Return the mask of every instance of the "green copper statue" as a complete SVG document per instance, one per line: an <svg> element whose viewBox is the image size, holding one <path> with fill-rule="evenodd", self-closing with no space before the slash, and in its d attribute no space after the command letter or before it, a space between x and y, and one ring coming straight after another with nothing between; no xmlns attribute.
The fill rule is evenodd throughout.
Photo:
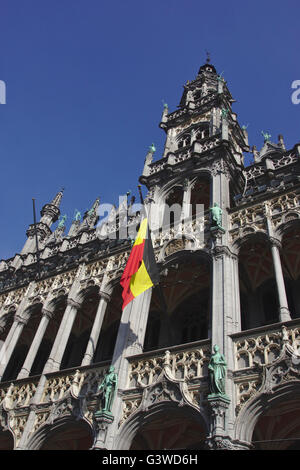
<svg viewBox="0 0 300 470"><path fill-rule="evenodd" d="M214 203L214 205L210 210L212 222L212 226L219 227L217 228L222 228L222 214L223 212L219 205L216 203Z"/></svg>
<svg viewBox="0 0 300 470"><path fill-rule="evenodd" d="M221 110L221 114L222 118L227 119L227 116L229 112L229 109L222 108Z"/></svg>
<svg viewBox="0 0 300 470"><path fill-rule="evenodd" d="M209 375L210 395L214 396L219 395L225 396L225 381L227 365L224 355L219 352L219 346L215 345L213 349L213 353L210 360L208 367Z"/></svg>
<svg viewBox="0 0 300 470"><path fill-rule="evenodd" d="M272 135L267 132L261 131L262 134L264 138L264 142L269 142L271 137L271 136Z"/></svg>
<svg viewBox="0 0 300 470"><path fill-rule="evenodd" d="M152 153L154 153L156 150L154 143L151 143L153 144L149 147L149 151Z"/></svg>
<svg viewBox="0 0 300 470"><path fill-rule="evenodd" d="M63 215L65 216L62 216L61 220L59 221L58 226L57 228L61 228L65 226L65 222L67 218L67 215Z"/></svg>
<svg viewBox="0 0 300 470"><path fill-rule="evenodd" d="M74 214L74 220L77 221L81 219L81 214L79 210L75 209Z"/></svg>
<svg viewBox="0 0 300 470"><path fill-rule="evenodd" d="M115 372L114 366L111 366L107 374L105 375L103 380L98 389L98 391L102 392L101 407L100 413L106 413L111 414L111 409L112 405L115 395L117 387L117 375Z"/></svg>

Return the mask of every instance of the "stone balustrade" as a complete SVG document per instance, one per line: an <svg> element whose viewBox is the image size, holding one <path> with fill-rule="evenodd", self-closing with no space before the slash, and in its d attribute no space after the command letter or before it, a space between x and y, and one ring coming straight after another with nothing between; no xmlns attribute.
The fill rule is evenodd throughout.
<svg viewBox="0 0 300 470"><path fill-rule="evenodd" d="M188 380L193 380L199 378L207 377L207 367L210 356L210 342L207 340L196 342L188 345L183 345L169 348L166 353L166 349L145 353L142 355L132 357L129 359L130 367L129 369L127 389L142 387L150 385L156 381L163 369L165 363L168 361L172 375L177 379Z"/></svg>
<svg viewBox="0 0 300 470"><path fill-rule="evenodd" d="M234 357L235 369L233 372L236 391L236 412L239 412L241 406L245 403L258 391L262 384L262 368L271 364L280 356L284 343L287 342L292 346L295 352L300 352L300 319L296 319L282 324L275 324L246 331L232 336L234 348Z"/></svg>

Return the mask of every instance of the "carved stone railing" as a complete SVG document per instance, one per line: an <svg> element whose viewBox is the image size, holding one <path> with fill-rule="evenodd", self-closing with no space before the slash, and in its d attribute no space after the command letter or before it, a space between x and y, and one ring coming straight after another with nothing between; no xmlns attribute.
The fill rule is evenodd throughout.
<svg viewBox="0 0 300 470"><path fill-rule="evenodd" d="M260 163L256 164L254 164L249 166L245 168L247 179L249 181L254 178L256 178L265 174L266 168L264 164Z"/></svg>
<svg viewBox="0 0 300 470"><path fill-rule="evenodd" d="M233 212L230 217L231 225L230 233L233 241L242 235L246 234L245 230L253 231L258 230L266 231L266 216L268 215L272 220L275 227L288 220L300 218L300 195L293 191L290 192L251 206L242 208Z"/></svg>
<svg viewBox="0 0 300 470"><path fill-rule="evenodd" d="M235 365L233 375L236 388L236 401L237 403L236 412L239 412L241 406L249 400L259 389L262 383L262 368L271 364L278 359L284 346L287 342L292 346L295 351L300 353L300 319L296 319L282 324L277 324L262 327L232 335L234 351L234 357Z"/></svg>
<svg viewBox="0 0 300 470"><path fill-rule="evenodd" d="M163 380L168 369L168 377L172 376L174 382L180 383L185 390L185 395L192 406L201 407L207 396L208 392L207 367L210 357L210 350L211 348L209 339L197 342L144 353L144 354L128 358L129 362L129 367L127 387L123 391L122 416L119 423L121 425L135 412L141 408L146 393L153 387L161 388L161 384ZM171 399L168 395L164 398L161 396L156 400Z"/></svg>
<svg viewBox="0 0 300 470"><path fill-rule="evenodd" d="M155 174L163 170L167 167L180 163L193 157L193 155L197 155L213 149L219 146L221 142L221 138L220 133L206 138L201 141L197 141L194 153L191 148L180 151L176 151L175 154L169 156L161 159L154 162L149 165L150 169L150 175Z"/></svg>
<svg viewBox="0 0 300 470"><path fill-rule="evenodd" d="M173 376L177 379L190 380L198 378L202 378L207 376L207 367L210 356L210 340L205 340L194 343L188 345L184 345L168 348L170 365ZM128 389L141 387L150 385L156 381L162 371L165 358L165 354L167 347L163 350L159 350L145 353L141 355L129 358L129 362L130 366L129 370L127 387Z"/></svg>
<svg viewBox="0 0 300 470"><path fill-rule="evenodd" d="M188 113L188 110L185 108L183 109L176 110L171 113L168 114L168 121L171 121L178 118L179 117L184 115Z"/></svg>
<svg viewBox="0 0 300 470"><path fill-rule="evenodd" d="M298 160L299 162L299 158L297 155L293 154L288 154L290 155L286 155L277 160L275 160L273 161L274 167L274 169L276 169L284 167L288 165L296 163Z"/></svg>
<svg viewBox="0 0 300 470"><path fill-rule="evenodd" d="M181 246L179 242L180 249L192 249L186 239L193 238L197 240L197 244L201 244L204 240L204 232L209 229L211 221L210 220L210 214L208 210L207 211L192 217L184 220L172 227L169 225L164 226L157 230L152 229L152 239L154 248L161 247L167 241L181 241Z"/></svg>
<svg viewBox="0 0 300 470"><path fill-rule="evenodd" d="M66 392L72 389L73 395L77 397L87 397L96 392L98 386L102 380L109 366L109 363L103 363L100 365L80 367L58 372L52 373L47 375L47 379L45 384L40 403L54 402L62 399Z"/></svg>
<svg viewBox="0 0 300 470"><path fill-rule="evenodd" d="M0 392L1 402L7 411L8 410L19 409L23 407L28 407L36 391L37 386L39 381L39 376L25 379L19 381L7 382L0 384Z"/></svg>
<svg viewBox="0 0 300 470"><path fill-rule="evenodd" d="M248 182L252 179L256 178L265 174L267 167L265 166L265 162L260 162L255 164L254 164L246 168L245 169ZM288 154L290 155L285 155L278 159L272 159L272 163L274 168L274 170L285 167L289 165L294 164L298 161L299 161L299 157L297 155L293 154Z"/></svg>

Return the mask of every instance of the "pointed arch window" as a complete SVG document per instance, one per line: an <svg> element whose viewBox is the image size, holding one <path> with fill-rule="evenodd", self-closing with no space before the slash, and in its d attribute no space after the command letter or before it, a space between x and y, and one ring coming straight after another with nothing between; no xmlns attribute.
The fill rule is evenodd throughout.
<svg viewBox="0 0 300 470"><path fill-rule="evenodd" d="M191 145L191 135L189 133L185 133L185 134L181 136L178 140L178 149Z"/></svg>

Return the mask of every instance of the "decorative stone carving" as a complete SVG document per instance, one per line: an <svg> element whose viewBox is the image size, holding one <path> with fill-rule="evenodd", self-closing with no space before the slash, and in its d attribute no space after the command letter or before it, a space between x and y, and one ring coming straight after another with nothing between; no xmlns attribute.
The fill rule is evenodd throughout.
<svg viewBox="0 0 300 470"><path fill-rule="evenodd" d="M142 380L138 380L138 384L142 389L142 397L136 397L124 399L123 415L120 424L121 424L133 414L140 412L147 412L153 406L165 402L171 402L176 404L179 406L190 406L199 411L203 412L201 403L196 400L193 392L190 392L187 382L195 377L192 373L192 375L186 374L184 378L177 378L174 366L174 355L170 351L166 351L164 357L160 358L159 363L159 368L152 376L154 379L147 386ZM146 373L148 361L145 365L145 371ZM135 406L133 405L134 399L136 404Z"/></svg>
<svg viewBox="0 0 300 470"><path fill-rule="evenodd" d="M275 392L276 387L290 381L300 381L300 356L297 349L299 345L299 327L292 329L283 326L281 330L268 335L245 339L243 345L244 351L248 350L251 354L249 357L250 361L248 365L257 367L248 370L248 378L245 374L246 370L238 380L236 377L238 394L238 404L236 408L237 415L243 406L251 400L255 399L258 395L271 394ZM241 343L239 343L238 353L238 357L242 355ZM276 354L269 355L273 349ZM260 350L260 356L257 354Z"/></svg>
<svg viewBox="0 0 300 470"><path fill-rule="evenodd" d="M300 380L300 356L295 351L288 343L284 343L283 349L281 354L278 359L274 361L271 365L265 366L263 369L264 373L264 377L262 385L258 393L262 393L267 394L274 393L274 389L281 384L288 381Z"/></svg>

